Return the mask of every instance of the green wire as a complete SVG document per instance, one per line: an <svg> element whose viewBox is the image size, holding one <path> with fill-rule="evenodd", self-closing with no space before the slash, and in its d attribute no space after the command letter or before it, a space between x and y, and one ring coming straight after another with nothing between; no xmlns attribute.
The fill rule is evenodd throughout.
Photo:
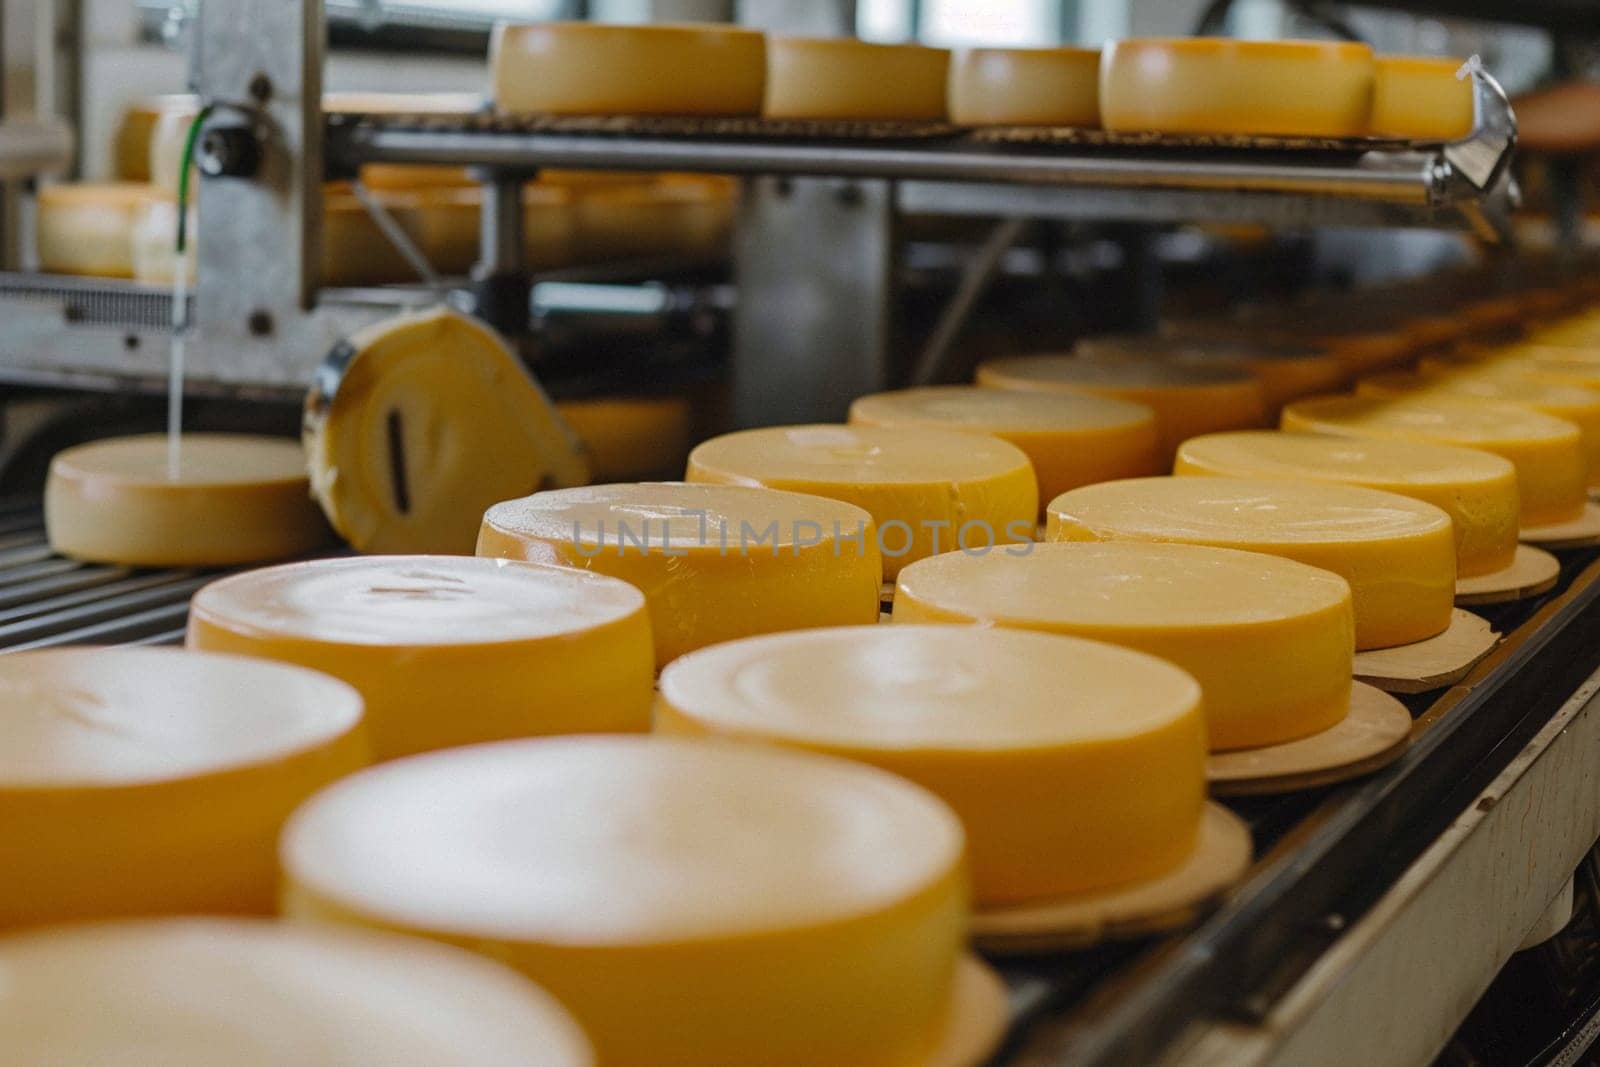
<svg viewBox="0 0 1600 1067"><path fill-rule="evenodd" d="M213 105L207 104L201 108L193 120L185 138L180 163L180 172L177 199L177 224L176 249L180 262L186 250L187 240L187 208L189 200L190 173L199 130L213 110Z"/></svg>

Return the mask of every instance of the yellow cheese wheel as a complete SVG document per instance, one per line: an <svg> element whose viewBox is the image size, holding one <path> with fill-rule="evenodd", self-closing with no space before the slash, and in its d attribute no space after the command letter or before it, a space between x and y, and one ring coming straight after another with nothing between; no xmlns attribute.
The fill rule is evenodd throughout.
<svg viewBox="0 0 1600 1067"><path fill-rule="evenodd" d="M1458 77L1464 61L1452 58L1401 56L1380 56L1375 59L1371 123L1374 135L1428 141L1455 141L1471 135L1475 121L1474 82L1470 76Z"/></svg>
<svg viewBox="0 0 1600 1067"><path fill-rule="evenodd" d="M1000 48L975 48L955 52L949 66L948 106L951 122L963 125L1098 127L1099 121L1098 90L1100 58L1099 49L1065 47L1034 49Z"/></svg>
<svg viewBox="0 0 1600 1067"><path fill-rule="evenodd" d="M1086 360L1066 355L1000 358L979 365L976 384L1003 389L1089 394L1142 403L1155 411L1159 431L1158 460L1162 470L1168 470L1179 443L1201 433L1261 427L1267 423L1265 392L1258 379L1239 368L1216 368L1179 364L1161 365L1139 362L1121 364Z"/></svg>
<svg viewBox="0 0 1600 1067"><path fill-rule="evenodd" d="M912 44L878 44L850 38L820 38L772 36L767 43L767 77L763 113L770 118L802 119L939 121L946 118L949 51Z"/></svg>
<svg viewBox="0 0 1600 1067"><path fill-rule="evenodd" d="M1281 424L1285 430L1331 434L1340 436L1428 442L1480 449L1503 456L1516 466L1523 528L1566 522L1580 517L1585 503L1588 466L1579 429L1570 422L1524 408L1459 399L1429 396L1393 400L1347 397L1302 401L1285 408Z"/></svg>
<svg viewBox="0 0 1600 1067"><path fill-rule="evenodd" d="M1195 341L1150 334L1092 336L1078 342L1073 350L1077 356L1094 361L1120 363L1147 362L1244 370L1260 382L1269 416L1273 416L1286 403L1303 397L1340 390L1347 384L1349 376L1344 363L1318 346L1278 340Z"/></svg>
<svg viewBox="0 0 1600 1067"><path fill-rule="evenodd" d="M365 700L369 738L377 760L471 743L548 734L649 730L654 668L651 634L643 594L622 581L566 568L452 556L379 556L319 560L245 572L210 583L192 599L188 647L278 660L322 671L356 686Z"/></svg>
<svg viewBox="0 0 1600 1067"><path fill-rule="evenodd" d="M575 253L585 262L671 255L726 255L738 189L727 179L678 177L627 182L607 182L572 188Z"/></svg>
<svg viewBox="0 0 1600 1067"><path fill-rule="evenodd" d="M557 409L588 452L592 475L597 482L614 482L657 478L682 472L689 451L693 412L688 398L680 396L653 397L605 397L557 402Z"/></svg>
<svg viewBox="0 0 1600 1067"><path fill-rule="evenodd" d="M1274 479L1345 484L1400 494L1437 506L1450 516L1456 541L1458 577L1474 577L1506 569L1513 564L1519 533L1519 499L1515 466L1502 457L1483 451L1415 441L1337 437L1329 435L1267 431L1248 431L1195 437L1180 447L1174 470L1179 475Z"/></svg>
<svg viewBox="0 0 1600 1067"><path fill-rule="evenodd" d="M482 512L490 505L550 485L578 485L588 480L587 464L551 404L504 340L473 318L442 308L397 316L365 328L330 351L306 400L305 443L314 491L337 531L361 551L471 554Z"/></svg>
<svg viewBox="0 0 1600 1067"><path fill-rule="evenodd" d="M1041 504L1069 489L1094 482L1158 473L1157 432L1154 413L1144 405L1091 395L1032 393L967 386L935 386L869 395L857 399L850 407L849 420L854 425L890 428L904 427L960 429L990 434L1010 442L1026 454L1034 468Z"/></svg>
<svg viewBox="0 0 1600 1067"><path fill-rule="evenodd" d="M1536 377L1489 377L1470 374L1392 372L1360 380L1356 395L1378 398L1401 398L1419 395L1436 395L1524 407L1567 420L1578 427L1587 459L1591 485L1600 484L1600 390L1565 384L1561 380L1541 381ZM1593 381L1600 388L1600 363L1594 367Z"/></svg>
<svg viewBox="0 0 1600 1067"><path fill-rule="evenodd" d="M1181 864L1193 851L1205 792L1205 727L1196 680L1166 662L1108 645L1040 634L943 626L838 627L753 638L708 648L674 662L662 675L656 728L669 734L712 735L780 743L870 763L924 786L951 805L966 829L977 902L995 904L1069 894L1153 878Z"/></svg>
<svg viewBox="0 0 1600 1067"><path fill-rule="evenodd" d="M1102 62L1100 89L1102 121L1112 131L1329 137L1357 137L1368 133L1373 79L1373 56L1367 45L1348 42L1298 41L1257 41L1214 38L1116 40L1106 45Z"/></svg>
<svg viewBox="0 0 1600 1067"><path fill-rule="evenodd" d="M923 1063L947 1012L967 919L962 828L948 807L920 788L871 767L767 746L658 738L565 738L475 746L388 764L328 788L299 811L284 833L285 911L292 917L369 924L470 945L521 971L548 989L578 1018L607 1067L684 1064L712 1067L913 1064Z"/></svg>
<svg viewBox="0 0 1600 1067"><path fill-rule="evenodd" d="M651 620L658 666L704 645L756 634L801 628L876 622L879 611L882 565L873 518L864 510L835 500L759 488L665 483L600 485L538 494L492 506L483 517L477 549L480 556L555 564L624 579L644 592Z"/></svg>
<svg viewBox="0 0 1600 1067"><path fill-rule="evenodd" d="M1413 352L1418 354L1447 349L1464 338L1468 331L1465 322L1455 316L1443 314L1433 315L1416 314L1405 318L1400 324L1400 329L1412 342Z"/></svg>
<svg viewBox="0 0 1600 1067"><path fill-rule="evenodd" d="M0 969L9 979L0 990L0 1045L13 1063L39 1065L146 1063L172 1067L275 1067L288 1063L338 1067L588 1067L595 1061L587 1041L569 1014L541 989L510 971L468 953L417 939L283 923L188 919L101 924L26 934L0 940Z"/></svg>
<svg viewBox="0 0 1600 1067"><path fill-rule="evenodd" d="M165 200L167 195L152 185L130 182L109 183L60 183L41 186L36 197L35 245L40 268L47 272L105 277L127 278L134 276L134 230L146 208Z"/></svg>
<svg viewBox="0 0 1600 1067"><path fill-rule="evenodd" d="M271 909L277 872L273 849L281 825L295 807L317 789L367 762L360 696L348 685L310 671L272 663L162 649L93 648L20 653L0 658L0 738L0 871L0 928L114 916L195 912L265 913Z"/></svg>
<svg viewBox="0 0 1600 1067"><path fill-rule="evenodd" d="M304 453L293 440L237 434L195 434L181 436L179 477L168 478L168 437L157 434L108 439L62 450L51 462L44 495L44 518L50 545L60 554L84 560L144 566L217 566L275 560L308 552L330 541L329 529L309 495Z"/></svg>
<svg viewBox="0 0 1600 1067"><path fill-rule="evenodd" d="M196 113L199 105L195 97L187 94L171 94L151 97L135 101L122 110L112 136L111 155L111 176L118 181L147 182L151 180L151 146L157 125L163 115L174 110Z"/></svg>
<svg viewBox="0 0 1600 1067"><path fill-rule="evenodd" d="M1050 502L1047 538L1052 541L1133 540L1198 544L1274 554L1331 571L1350 582L1354 603L1357 649L1383 648L1417 642L1444 632L1451 622L1456 578L1454 535L1449 515L1431 504L1390 493L1351 486L1248 479L1180 478L1133 479L1075 490Z"/></svg>
<svg viewBox="0 0 1600 1067"><path fill-rule="evenodd" d="M588 22L549 22L498 25L490 45L491 92L497 111L561 114L710 115L754 115L760 113L766 74L766 41L759 31L721 24L619 25Z"/></svg>
<svg viewBox="0 0 1600 1067"><path fill-rule="evenodd" d="M1210 747L1215 750L1272 745L1316 733L1336 725L1348 714L1355 629L1350 585L1337 574L1271 555L1184 544L1126 542L1038 544L1025 556L1002 551L982 556L953 553L920 562L902 573L895 596L894 623L968 623L1045 631L1108 642L1157 656L1185 669L1200 682ZM1159 788L1157 775L1136 776L1142 788ZM1058 701L1074 688L1057 688Z"/></svg>
<svg viewBox="0 0 1600 1067"><path fill-rule="evenodd" d="M423 164L369 163L361 165L359 172L361 182L373 190L392 191L414 191L420 189L448 189L477 188L479 183L474 180L467 168Z"/></svg>
<svg viewBox="0 0 1600 1067"><path fill-rule="evenodd" d="M1028 456L1015 446L991 436L952 430L823 425L808 425L747 430L716 437L696 447L690 454L687 478L691 482L760 486L833 498L859 506L872 515L886 579L892 580L902 566L936 552L1031 542L1039 507L1037 483Z"/></svg>

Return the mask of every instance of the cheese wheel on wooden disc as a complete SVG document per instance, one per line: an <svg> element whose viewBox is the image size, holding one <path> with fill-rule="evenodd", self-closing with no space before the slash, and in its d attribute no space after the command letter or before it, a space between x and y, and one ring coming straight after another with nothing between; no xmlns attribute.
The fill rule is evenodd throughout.
<svg viewBox="0 0 1600 1067"><path fill-rule="evenodd" d="M751 635L799 628L876 622L880 608L882 562L871 514L836 500L760 488L672 483L643 483L594 486L542 493L494 505L484 514L477 549L479 556L526 560L582 569L625 580L644 592L652 624L657 667L702 646Z"/></svg>
<svg viewBox="0 0 1600 1067"><path fill-rule="evenodd" d="M1422 141L1454 141L1470 136L1475 124L1474 78L1458 76L1464 61L1454 58L1403 56L1379 56L1375 58L1371 124L1372 133L1378 136L1403 138Z"/></svg>
<svg viewBox="0 0 1600 1067"><path fill-rule="evenodd" d="M366 924L470 945L534 978L577 1017L607 1067L695 1064L701 1067L840 1067L925 1062L946 1016L967 919L962 825L932 793L872 767L774 747L658 738L565 738L476 746L390 763L335 785L302 807L284 833L285 908L290 917Z"/></svg>
<svg viewBox="0 0 1600 1067"><path fill-rule="evenodd" d="M477 320L440 307L375 323L333 348L319 371L306 401L305 440L314 493L336 529L358 550L369 552L470 554L485 507L548 486L577 485L588 480L587 463L548 399L503 339Z"/></svg>
<svg viewBox="0 0 1600 1067"><path fill-rule="evenodd" d="M1434 395L1524 407L1569 421L1579 428L1588 465L1591 485L1600 484L1600 390L1554 381L1541 381L1534 377L1490 377L1471 374L1392 372L1360 380L1357 385L1356 395L1380 398L1403 398L1421 395ZM1600 387L1600 365L1596 365L1593 380Z"/></svg>
<svg viewBox="0 0 1600 1067"><path fill-rule="evenodd" d="M1099 127L1099 49L1064 47L1032 49L1008 48L974 48L955 52L949 66L948 107L951 122L962 125Z"/></svg>
<svg viewBox="0 0 1600 1067"><path fill-rule="evenodd" d="M1254 376L1261 384L1269 417L1286 403L1308 396L1337 391L1345 386L1350 378L1344 364L1318 346L1280 341L1196 341L1149 334L1093 336L1078 342L1073 351L1078 357L1101 362L1124 363L1144 362L1242 370Z"/></svg>
<svg viewBox="0 0 1600 1067"><path fill-rule="evenodd" d="M1363 43L1313 41L1259 41L1200 37L1111 41L1105 47L1101 68L1100 99L1103 125L1112 131L1199 134L1274 135L1296 137L1358 137L1368 134L1373 80L1373 51Z"/></svg>
<svg viewBox="0 0 1600 1067"><path fill-rule="evenodd" d="M852 403L848 417L852 425L893 428L906 427L960 429L990 434L1013 444L1028 456L1038 482L1040 504L1072 488L1100 481L1158 473L1156 420L1153 411L1145 405L1100 396L1025 392L955 385L917 388L863 396Z"/></svg>
<svg viewBox="0 0 1600 1067"><path fill-rule="evenodd" d="M266 913L271 909L277 874L274 848L280 826L294 808L317 789L367 763L361 699L354 689L330 677L286 665L163 649L92 648L18 653L0 660L0 871L0 928L117 916L198 912Z"/></svg>
<svg viewBox="0 0 1600 1067"><path fill-rule="evenodd" d="M1025 452L996 437L952 430L825 425L806 425L747 430L716 437L696 447L690 454L687 477L690 482L760 486L827 497L853 504L869 512L874 521L886 579L892 580L902 566L940 551L1030 542L1039 508L1037 481Z"/></svg>
<svg viewBox="0 0 1600 1067"><path fill-rule="evenodd" d="M772 36L767 41L767 78L763 113L766 117L790 119L943 121L947 110L946 88L950 57L949 51L915 44L876 44L852 38L823 38Z"/></svg>
<svg viewBox="0 0 1600 1067"><path fill-rule="evenodd" d="M1155 411L1159 430L1158 457L1162 470L1168 470L1179 443L1201 433L1262 427L1267 421L1266 394L1259 380L1242 369L1168 364L1094 362L1067 355L1046 355L997 359L983 363L977 368L977 385L1014 390L1089 394L1142 403Z"/></svg>
<svg viewBox="0 0 1600 1067"><path fill-rule="evenodd" d="M582 115L706 115L743 116L760 114L766 75L766 38L760 31L712 23L629 25L560 21L496 26L490 45L491 90L495 108L500 112Z"/></svg>
<svg viewBox="0 0 1600 1067"><path fill-rule="evenodd" d="M365 699L368 734L377 760L477 742L550 734L649 730L654 672L653 646L644 597L636 588L615 579L553 566L451 556L378 556L319 560L251 571L214 581L193 597L188 630L188 647L272 659L318 670L355 685Z"/></svg>
<svg viewBox="0 0 1600 1067"><path fill-rule="evenodd" d="M43 516L52 550L77 559L140 566L219 566L276 560L309 552L329 542L331 533L310 497L303 450L292 440L247 434L182 434L178 478L168 478L168 438L164 433L113 438L68 448L53 457L45 488Z"/></svg>
<svg viewBox="0 0 1600 1067"><path fill-rule="evenodd" d="M1159 659L1103 644L1039 634L942 626L840 627L753 638L704 649L674 662L662 675L656 729L669 734L714 735L779 743L867 762L918 783L948 802L966 828L977 902L990 905L1064 895L1154 878L1176 867L1193 853L1205 791L1205 729L1199 685L1186 673Z"/></svg>
<svg viewBox="0 0 1600 1067"><path fill-rule="evenodd" d="M327 1067L587 1067L594 1063L592 1050L574 1020L553 998L512 971L465 952L417 939L288 923L185 918L78 926L0 939L0 971L9 979L0 990L0 1044L16 1064L191 1067L277 1067L292 1063Z"/></svg>
<svg viewBox="0 0 1600 1067"><path fill-rule="evenodd" d="M587 398L557 402L555 407L586 449L594 479L598 482L617 482L675 476L683 470L690 445L693 412L687 396L640 397Z"/></svg>
<svg viewBox="0 0 1600 1067"><path fill-rule="evenodd" d="M1048 541L1097 541L1130 540L1199 544L1279 555L1333 572L1349 581L1354 601L1356 649L1400 646L1435 636L1449 627L1454 604L1456 572L1454 535L1449 515L1431 504L1395 494L1351 486L1267 480L1169 477L1128 480L1077 489L1049 504Z"/></svg>
<svg viewBox="0 0 1600 1067"><path fill-rule="evenodd" d="M1513 564L1519 535L1519 498L1515 466L1490 452L1422 442L1356 438L1274 431L1248 431L1195 437L1180 448L1173 473L1180 475L1201 475L1346 484L1400 494L1437 506L1451 517L1456 544L1458 578L1469 578L1504 570Z"/></svg>
<svg viewBox="0 0 1600 1067"><path fill-rule="evenodd" d="M1455 398L1421 397L1387 400L1355 396L1301 401L1286 407L1281 420L1282 429L1342 436L1428 442L1480 449L1500 455L1516 466L1523 528L1574 521L1583 514L1589 473L1580 430L1570 422L1524 408Z"/></svg>
<svg viewBox="0 0 1600 1067"><path fill-rule="evenodd" d="M1188 671L1201 685L1210 748L1220 750L1279 744L1331 728L1348 714L1355 626L1350 585L1336 573L1266 554L1184 544L1124 542L1038 544L1025 556L996 551L983 556L953 553L920 562L901 573L894 604L894 623L967 623L1044 631L1109 642L1160 657ZM1155 776L1138 777L1144 788L1158 788ZM1074 689L1059 688L1057 700ZM1143 674L1129 676L1142 686Z"/></svg>
<svg viewBox="0 0 1600 1067"><path fill-rule="evenodd" d="M164 202L168 196L153 185L130 182L108 183L57 183L40 186L36 199L35 242L40 269L47 272L102 277L133 278L134 230L148 206Z"/></svg>

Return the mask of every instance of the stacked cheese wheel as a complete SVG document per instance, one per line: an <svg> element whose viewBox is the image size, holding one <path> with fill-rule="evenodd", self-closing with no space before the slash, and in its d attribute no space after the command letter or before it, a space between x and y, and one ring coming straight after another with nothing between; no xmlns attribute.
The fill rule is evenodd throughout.
<svg viewBox="0 0 1600 1067"><path fill-rule="evenodd" d="M646 730L649 723L654 660L644 598L637 589L615 579L554 566L449 556L333 558L246 572L205 586L193 599L188 645L201 650L242 654L306 666L347 681L363 693L374 754L379 760L471 743L545 734Z"/></svg>
<svg viewBox="0 0 1600 1067"><path fill-rule="evenodd" d="M569 738L475 746L391 763L334 785L302 808L284 833L285 905L290 916L380 927L472 945L541 983L580 1021L604 1064L790 1065L979 1062L997 1037L1001 993L989 972L963 956L966 891L962 824L943 802L911 783L859 763L750 745L662 739Z"/></svg>
<svg viewBox="0 0 1600 1067"><path fill-rule="evenodd" d="M591 1067L593 1052L574 1020L552 998L514 972L457 949L376 933L322 930L296 924L192 919L81 926L0 939L0 972L9 978L0 992L0 1045L15 1064L159 1063L167 1067L303 1063L329 1067Z"/></svg>
<svg viewBox="0 0 1600 1067"><path fill-rule="evenodd" d="M642 590L648 605L658 667L695 648L743 636L797 628L874 622L877 618L883 567L877 530L870 512L839 500L748 486L647 483L608 485L546 492L494 505L484 514L476 552L482 556L553 564L621 578Z"/></svg>
<svg viewBox="0 0 1600 1067"><path fill-rule="evenodd" d="M1099 643L1011 631L932 626L815 629L744 640L693 653L669 666L662 676L657 728L669 734L731 737L794 746L871 763L923 785L943 798L960 817L968 835L976 898L980 907L1068 895L1154 878L1182 863L1194 850L1204 792L1205 731L1198 684L1181 670L1152 657Z"/></svg>
<svg viewBox="0 0 1600 1067"><path fill-rule="evenodd" d="M1268 416L1274 416L1287 403L1304 397L1340 390L1349 379L1344 364L1319 346L1276 340L1197 341L1150 334L1095 336L1079 342L1074 352L1083 359L1108 363L1218 367L1243 370L1260 381Z"/></svg>

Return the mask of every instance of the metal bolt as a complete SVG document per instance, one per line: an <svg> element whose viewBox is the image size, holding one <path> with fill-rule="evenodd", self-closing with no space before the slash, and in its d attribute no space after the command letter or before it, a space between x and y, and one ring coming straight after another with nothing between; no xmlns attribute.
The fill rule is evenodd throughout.
<svg viewBox="0 0 1600 1067"><path fill-rule="evenodd" d="M124 337L124 348L130 351L137 350L140 346L140 339L138 335L133 333L127 333Z"/></svg>
<svg viewBox="0 0 1600 1067"><path fill-rule="evenodd" d="M258 72L250 80L247 90L249 95L259 103L264 103L271 97L273 90L273 85L271 80L266 74Z"/></svg>
<svg viewBox="0 0 1600 1067"><path fill-rule="evenodd" d="M250 314L247 320L247 329L252 336L261 337L269 335L273 332L274 324L271 314L264 310L256 310Z"/></svg>
<svg viewBox="0 0 1600 1067"><path fill-rule="evenodd" d="M841 185L837 190L835 195L839 204L848 207L856 206L862 203L864 198L860 187L852 181Z"/></svg>

